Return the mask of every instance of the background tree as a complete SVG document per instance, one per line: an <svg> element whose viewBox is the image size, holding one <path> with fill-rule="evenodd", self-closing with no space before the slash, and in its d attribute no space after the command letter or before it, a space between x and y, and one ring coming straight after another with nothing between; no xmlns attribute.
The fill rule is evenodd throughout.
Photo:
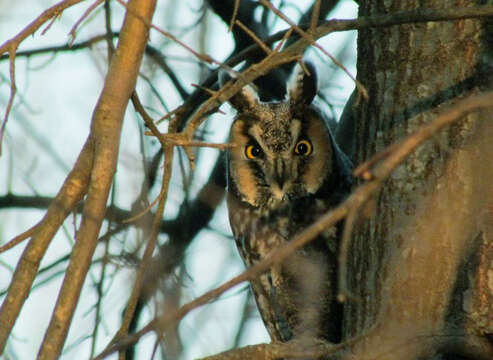
<svg viewBox="0 0 493 360"><path fill-rule="evenodd" d="M38 18L1 46L4 76L10 83L2 129L4 154L6 189L0 207L47 209L37 225L3 245L2 262L5 268L18 263L5 285L4 298L0 312L0 343L5 355L14 357L16 348L11 332L28 295L35 296L34 289L66 273L53 312L39 349L39 358L54 358L62 353L69 328L78 321L75 309L88 293L92 298L91 321L83 337L91 346L64 347L91 357L118 351L120 358L131 358L138 342L139 358L153 354L159 346L162 358L192 357L196 334L177 328L183 316L279 261L335 221L347 217L340 262L341 298L345 300L344 341L339 347L306 341L239 348L216 358L332 355L338 358L419 358L437 356L491 358L491 290L488 279L491 262L491 165L490 125L488 108L492 102L490 87L488 16L493 14L491 5L429 1L417 7L412 1L360 1L359 20L323 22L339 1L315 1L303 12L292 8L296 2L208 1L195 14L196 21L178 31L173 25L173 16L182 21L180 14L190 14L174 2L163 2L154 10L154 1L129 0L128 4L97 0L82 10L78 0L66 0L49 7ZM264 100L283 98L290 67L309 47L316 48L323 85L340 76L327 57L333 56L342 62L350 51L343 45L335 55L321 38L328 33L358 28L358 85L336 134L341 144L358 165L380 151L384 152L355 171L361 182L353 196L266 261L207 293L187 278L187 272L201 261L196 243L220 238L226 215L221 207L224 187L224 160L207 150L190 151L225 141L228 126L210 114L247 82L255 81ZM9 137L9 128L22 121L22 103L29 103L29 93L13 95L25 71L19 71L20 58L86 49L100 42L107 44L92 51L101 67L102 49L107 52L109 64L103 85L95 92L100 95L92 116L90 132L71 171L65 170L63 187L43 193L36 182L27 189L16 184L23 178L12 169L26 156L15 147L19 135ZM253 310L247 291L219 298L223 315L235 300L244 309L233 319L221 321L235 336L224 337L224 350L253 342L248 322ZM71 24L72 45L17 51L26 38L42 27L48 32L60 25L52 20L71 11L78 12ZM208 289L240 272L238 262L230 263L233 252L229 238L214 255L227 260L218 267L219 277L209 282ZM209 22L218 17L233 29L234 48L227 58L217 31L208 36ZM44 144L29 125L24 133L39 141L50 156L43 174L35 180L52 175L53 163L63 164L62 156L52 149L56 136ZM243 71L238 80L217 91L217 68L228 69L238 64ZM39 266L60 226L64 228L68 242L49 261ZM319 96L326 112L336 118L341 109L336 102L324 102L330 93L323 86ZM197 333L209 328L216 314L210 304L208 314L193 323ZM125 296L112 297L113 282L124 283L130 278L133 284ZM87 41L80 41L81 24L105 30ZM136 127L125 128L132 114L124 115L129 98L139 116ZM151 21L153 36L159 34L159 46L146 42ZM290 30L272 34L285 26L286 16L296 19L299 27L290 22ZM141 164L136 172L134 154L140 152ZM126 169L125 161L133 163L125 177L118 174ZM143 335L151 331L156 335L149 344ZM120 142L123 146L115 177ZM22 254L20 242L28 238ZM125 16L121 29L115 24ZM200 83L194 90L187 82ZM433 137L416 150L417 144ZM199 63L186 65L190 58ZM112 41L119 38L116 51Z"/></svg>

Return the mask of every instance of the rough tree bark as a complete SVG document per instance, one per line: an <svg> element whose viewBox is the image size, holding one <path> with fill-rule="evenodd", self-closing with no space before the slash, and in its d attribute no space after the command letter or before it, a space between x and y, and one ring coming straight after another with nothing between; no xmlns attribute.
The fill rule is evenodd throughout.
<svg viewBox="0 0 493 360"><path fill-rule="evenodd" d="M493 333L493 287L490 280L493 268L491 199L491 164L492 146L485 140L492 132L484 120L491 120L491 111L469 115L445 130L414 153L397 169L374 201L370 218L363 220L353 238L353 247L350 255L348 286L357 299L348 303L345 315L345 338L367 333L366 345L356 351L356 358L361 359L377 355L392 353L392 358L411 359L433 356L437 353L474 356L471 351L485 345L483 340ZM488 36L489 21L460 20L359 30L358 41L358 78L369 90L370 99L357 101L352 111L355 117L355 164L360 163L372 155L409 134L422 124L432 121L439 111L464 96L491 88L491 42ZM456 6L475 6L485 2L428 0L424 1L401 0L387 1L361 0L359 16L380 15L419 8L450 8Z"/></svg>

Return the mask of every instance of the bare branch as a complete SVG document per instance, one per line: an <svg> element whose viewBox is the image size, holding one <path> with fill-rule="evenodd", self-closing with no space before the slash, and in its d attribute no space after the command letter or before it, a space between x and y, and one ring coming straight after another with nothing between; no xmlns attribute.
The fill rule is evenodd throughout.
<svg viewBox="0 0 493 360"><path fill-rule="evenodd" d="M2 149L3 139L8 118L13 105L14 100L17 90L15 80L15 57L16 47L11 47L9 51L9 64L10 86L10 93L8 102L7 106L0 128L0 157L2 153Z"/></svg>
<svg viewBox="0 0 493 360"><path fill-rule="evenodd" d="M206 357L200 360L231 360L254 359L276 360L282 358L299 359L314 358L318 359L330 356L330 359L344 359L351 360L355 358L355 349L364 348L368 337L379 336L378 329L374 328L357 337L336 345L309 338L296 340L284 343L257 344L231 350L218 354ZM396 336L397 341L390 345L382 342L380 347L366 348L364 358L357 358L364 360L376 360L394 358L397 351L407 351L420 343L424 342L440 347L455 347L459 344L464 345L465 351L460 351L464 355L479 360L489 360L493 353L487 340L475 335L453 334L427 334L414 336L410 338L401 338Z"/></svg>
<svg viewBox="0 0 493 360"><path fill-rule="evenodd" d="M345 20L332 20L320 22L312 35L314 39L318 39L332 32L336 32L369 28L382 28L399 25L414 23L419 23L435 21L444 21L479 18L493 16L493 6L483 6L447 9L422 9L400 12L386 15L365 17L361 17L357 19ZM196 91L190 97L184 104L169 113L165 118L175 116L179 119L180 123L184 123L189 115L194 112L203 100ZM249 57L258 52L260 48L257 44L253 44L225 62L229 66L234 66ZM274 34L263 40L266 45L269 45L276 41L280 40L285 36L287 32L293 32L292 28ZM217 79L217 71L204 81L202 85L207 87L213 84ZM301 51L311 43L302 39L296 42L301 49L296 51ZM216 105L208 104L205 113ZM273 67L267 67L264 72L270 71ZM255 80L260 74L255 77L249 78L250 81ZM303 30L308 27L300 25L299 28ZM221 98L225 102L229 98ZM229 95L229 91L227 96L233 96L234 92Z"/></svg>
<svg viewBox="0 0 493 360"><path fill-rule="evenodd" d="M127 12L122 29L119 45L119 51L113 56L104 87L95 110L91 126L90 138L94 141L94 155L95 159L92 169L87 199L81 224L76 236L77 238L51 320L38 355L38 359L51 359L56 358L60 355L77 302L95 249L98 242L98 236L106 209L106 204L116 168L121 129L127 103L134 88L147 41L149 29L139 18L143 16L149 22L154 12L155 1L139 0L133 0L128 4L131 11ZM140 14L138 19L133 13Z"/></svg>
<svg viewBox="0 0 493 360"><path fill-rule="evenodd" d="M0 129L0 156L1 154L1 149L2 141L7 121L12 107L16 92L15 77L15 55L18 47L22 41L30 35L34 34L35 31L47 21L60 15L65 9L84 0L66 0L60 2L43 12L39 17L34 20L19 33L15 36L4 43L0 47L0 55L7 51L9 52L11 89L7 107L4 115Z"/></svg>
<svg viewBox="0 0 493 360"><path fill-rule="evenodd" d="M71 39L69 43L69 46L71 46L75 40L76 36L76 31L79 26L90 14L96 8L105 0L95 0L86 10L80 18L78 19L69 32L69 37L70 35Z"/></svg>
<svg viewBox="0 0 493 360"><path fill-rule="evenodd" d="M146 271L151 263L152 256L156 245L161 222L167 197L169 185L171 178L171 173L173 161L173 146L163 145L165 156L165 163L163 171L163 179L159 201L158 208L154 217L151 235L138 269L136 278L130 299L127 305L123 320L120 328L112 342L116 342L121 338L127 335L129 327L134 315L141 292ZM132 95L133 104L143 117L147 125L154 134L159 134L158 130L150 118L145 112L135 92ZM169 131L173 131L174 126L171 123Z"/></svg>
<svg viewBox="0 0 493 360"><path fill-rule="evenodd" d="M28 295L42 259L53 237L67 216L86 193L93 160L93 142L87 140L72 170L67 177L62 187L41 221L36 227L32 238L25 249L17 266L6 297L0 309L0 354L3 351L6 341L24 303Z"/></svg>
<svg viewBox="0 0 493 360"><path fill-rule="evenodd" d="M214 143L199 141L195 141L183 139L183 137L176 134L164 133L158 133L158 138L164 142L167 143L179 146L188 147L204 147L215 148L219 149L223 151L230 148L237 146L232 143ZM154 136L156 135L150 132L146 132L145 135Z"/></svg>
<svg viewBox="0 0 493 360"><path fill-rule="evenodd" d="M313 5L313 10L312 15L310 21L310 25L309 32L313 32L314 31L316 27L318 22L319 22L320 14L321 1L319 0L315 0L314 4Z"/></svg>
<svg viewBox="0 0 493 360"><path fill-rule="evenodd" d="M347 68L315 41L311 33L315 33L316 28L313 19L317 19L312 17L312 21L310 27L310 34L304 31L299 27L285 15L275 7L268 1L264 0L260 0L261 4L268 8L290 25L296 32L311 44L323 52L327 56L340 68L351 78L355 84L358 90L366 100L368 97L368 92L364 86L349 72ZM317 6L315 6L314 10L314 14L318 13Z"/></svg>
<svg viewBox="0 0 493 360"><path fill-rule="evenodd" d="M242 22L238 20L234 21L245 33L249 35L256 44L268 55L273 51L260 39L249 29Z"/></svg>
<svg viewBox="0 0 493 360"><path fill-rule="evenodd" d="M0 253L2 253L14 247L33 235L38 224L23 232L22 234L18 235L8 242L0 247Z"/></svg>
<svg viewBox="0 0 493 360"><path fill-rule="evenodd" d="M202 360L230 360L253 359L258 359L273 360L286 358L293 359L299 359L304 358L317 359L332 354L336 351L341 348L341 345L336 345L325 343L312 339L305 339L303 340L293 341L285 343L276 342L268 344L259 344L247 346L203 358Z"/></svg>
<svg viewBox="0 0 493 360"><path fill-rule="evenodd" d="M72 45L49 46L41 48L19 51L16 52L16 58L23 57L27 57L44 54L51 54L61 52L71 52L83 49L90 48L94 44L101 41L105 40L107 36L106 34L95 36L87 40L72 44ZM0 55L0 61L3 61L9 59L9 55ZM119 36L119 33L114 32L110 34L113 38Z"/></svg>
<svg viewBox="0 0 493 360"><path fill-rule="evenodd" d="M206 63L213 63L219 65L222 64L213 58L209 55L205 54L201 54L197 52L189 46L177 38L177 37L170 33L153 24L149 21L140 17L140 20L144 22L148 26L154 29L160 33L164 36L175 42L184 48L200 60ZM121 5L128 9L126 3L122 0L117 0ZM138 14L133 14L136 15L138 18Z"/></svg>
<svg viewBox="0 0 493 360"><path fill-rule="evenodd" d="M228 30L228 31L232 32L231 31L233 27L233 23L234 24L236 20L237 22L236 18L238 11L240 3L241 0L235 0L234 5L233 12Z"/></svg>
<svg viewBox="0 0 493 360"><path fill-rule="evenodd" d="M60 15L65 9L85 0L65 0L60 2L46 10L39 16L28 25L19 33L14 37L10 39L1 45L0 46L0 54L4 53L12 48L17 48L21 42L31 35L35 33L44 23L52 18Z"/></svg>

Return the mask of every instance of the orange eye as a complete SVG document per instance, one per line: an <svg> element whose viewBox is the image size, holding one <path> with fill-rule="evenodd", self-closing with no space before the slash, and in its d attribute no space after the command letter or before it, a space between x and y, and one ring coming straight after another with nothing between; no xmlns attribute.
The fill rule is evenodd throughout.
<svg viewBox="0 0 493 360"><path fill-rule="evenodd" d="M245 150L245 154L248 159L254 159L259 157L262 153L261 147L255 144L250 144L252 145L248 145Z"/></svg>
<svg viewBox="0 0 493 360"><path fill-rule="evenodd" d="M294 150L297 155L303 156L307 156L311 154L313 149L312 144L307 140L300 140L296 145Z"/></svg>

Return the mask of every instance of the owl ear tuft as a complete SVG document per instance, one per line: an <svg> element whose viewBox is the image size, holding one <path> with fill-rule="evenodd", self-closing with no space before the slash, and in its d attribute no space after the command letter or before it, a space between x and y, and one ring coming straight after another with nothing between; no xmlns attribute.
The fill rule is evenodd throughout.
<svg viewBox="0 0 493 360"><path fill-rule="evenodd" d="M313 101L318 89L318 81L315 66L310 62L304 62L303 65L308 73L298 64L296 65L288 85L289 102L293 105L309 105Z"/></svg>
<svg viewBox="0 0 493 360"><path fill-rule="evenodd" d="M257 92L252 85L247 84L237 93L230 98L229 101L234 108L238 111L242 111L255 108L259 102L259 98ZM221 87L228 81L236 77L234 75L225 71L221 71L219 74L219 82Z"/></svg>

